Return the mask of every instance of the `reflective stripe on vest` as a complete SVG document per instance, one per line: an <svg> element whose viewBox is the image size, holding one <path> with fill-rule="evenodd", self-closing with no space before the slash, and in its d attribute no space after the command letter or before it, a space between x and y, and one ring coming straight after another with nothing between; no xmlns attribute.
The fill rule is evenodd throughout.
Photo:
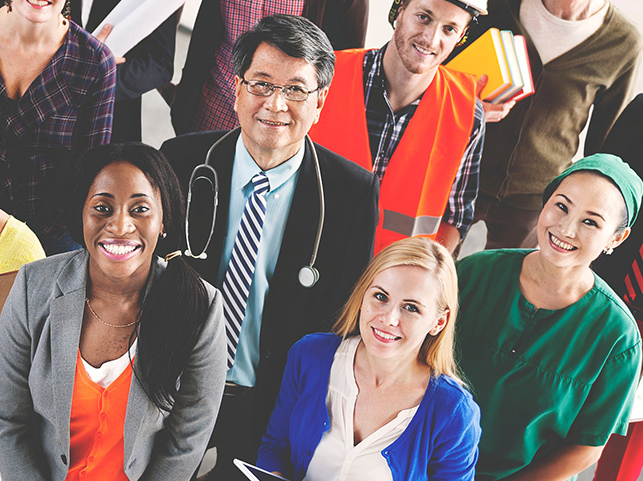
<svg viewBox="0 0 643 481"><path fill-rule="evenodd" d="M437 234L441 221L441 217L425 216L421 216L414 218L398 212L384 209L383 214L382 228L402 235L406 237L419 236L429 236Z"/></svg>

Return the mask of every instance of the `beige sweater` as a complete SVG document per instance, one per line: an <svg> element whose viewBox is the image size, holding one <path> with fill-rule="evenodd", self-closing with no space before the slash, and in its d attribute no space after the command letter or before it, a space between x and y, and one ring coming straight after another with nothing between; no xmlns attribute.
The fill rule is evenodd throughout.
<svg viewBox="0 0 643 481"><path fill-rule="evenodd" d="M613 123L632 96L636 71L643 43L636 26L611 4L603 24L597 32L575 47L543 66L532 41L519 20L520 0L489 0L489 16L481 17L480 26L475 27L474 37L493 26L526 36L535 86L535 94L519 102L502 122L488 124L481 166L480 191L504 200L508 205L529 210L540 210L542 206L542 192L547 183L571 164L572 159L578 149L580 133L588 121L591 105L594 109L584 149L586 155L598 152Z"/></svg>

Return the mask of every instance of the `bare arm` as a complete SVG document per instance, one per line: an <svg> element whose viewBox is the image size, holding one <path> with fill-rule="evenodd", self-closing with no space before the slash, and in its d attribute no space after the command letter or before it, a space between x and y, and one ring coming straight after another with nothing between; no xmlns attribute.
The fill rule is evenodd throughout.
<svg viewBox="0 0 643 481"><path fill-rule="evenodd" d="M441 222L439 229L437 234L436 241L448 249L451 254L453 254L460 241L461 237L458 229L451 225L445 222Z"/></svg>
<svg viewBox="0 0 643 481"><path fill-rule="evenodd" d="M561 447L554 451L544 458L531 464L517 473L504 479L503 481L539 481L543 480L554 481L564 481L581 472L596 462L599 458L604 446L589 446L583 445L569 444Z"/></svg>

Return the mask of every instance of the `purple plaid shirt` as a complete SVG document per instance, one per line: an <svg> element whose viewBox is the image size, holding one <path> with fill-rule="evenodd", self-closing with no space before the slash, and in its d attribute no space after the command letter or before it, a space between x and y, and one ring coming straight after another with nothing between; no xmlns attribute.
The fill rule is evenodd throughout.
<svg viewBox="0 0 643 481"><path fill-rule="evenodd" d="M66 236L66 230L62 216L64 186L75 161L86 149L109 142L111 134L116 71L114 59L108 49L71 21L70 28L64 43L19 100L12 100L7 95L4 79L0 76L0 207L28 224L36 233L45 249Z"/></svg>

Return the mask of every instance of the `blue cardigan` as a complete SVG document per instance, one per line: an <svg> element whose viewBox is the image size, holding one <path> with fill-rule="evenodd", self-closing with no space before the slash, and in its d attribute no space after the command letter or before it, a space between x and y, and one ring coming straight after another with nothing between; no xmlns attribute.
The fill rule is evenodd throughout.
<svg viewBox="0 0 643 481"><path fill-rule="evenodd" d="M479 409L472 396L449 377L441 376L431 379L416 413L408 426L398 439L383 450L382 454L390 467L394 481L415 480L433 480L465 481L474 479L474 470L478 455L477 445L481 434ZM323 435L330 427L330 420L326 404L327 390L332 362L342 338L332 334L319 333L306 336L291 348L276 405L259 451L258 466L271 471L280 471L294 481L303 479L314 452Z"/></svg>

